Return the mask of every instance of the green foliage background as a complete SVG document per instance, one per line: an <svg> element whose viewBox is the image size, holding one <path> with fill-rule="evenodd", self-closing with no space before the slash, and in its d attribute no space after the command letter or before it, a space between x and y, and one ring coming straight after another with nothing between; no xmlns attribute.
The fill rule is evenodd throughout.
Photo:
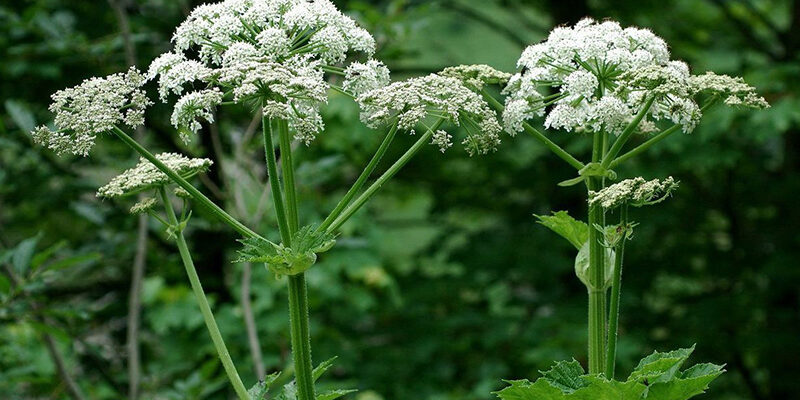
<svg viewBox="0 0 800 400"><path fill-rule="evenodd" d="M682 187L665 205L631 217L641 222L626 257L620 350L623 376L647 353L698 344L694 362L728 363L707 399L796 399L800 337L800 239L798 130L800 126L800 6L789 0L493 0L377 1L336 1L360 20L379 40L380 54L398 78L432 72L457 63L487 63L510 72L523 46L541 40L554 25L574 22L586 15L651 28L671 45L674 57L686 60L697 73L707 70L743 76L763 92L773 107L761 113L714 109L693 134L674 136L620 173L621 177L674 175ZM442 155L432 147L420 155L345 227L339 244L308 274L315 362L339 355L336 366L324 382L361 389L354 399L488 399L504 378L534 378L554 360L585 359L585 290L573 273L570 245L535 223L532 215L566 208L573 215L585 215L582 188L557 188L554 184L575 174L528 137L506 138L498 153L470 160L458 147ZM126 316L137 219L126 214L129 203L98 200L93 191L110 177L135 163L135 156L118 142L103 139L89 159L61 159L31 144L29 129L52 118L46 110L50 93L91 76L122 71L127 64L119 14L105 1L22 0L0 4L0 260L26 277L24 292L11 291L7 279L0 282L0 397L15 399L68 397L41 339L44 332L52 336L81 388L92 399L124 398L127 391ZM142 398L232 398L200 317L173 245L159 226L151 223L142 302ZM159 104L148 113L147 147L209 157L235 171L227 175L218 168L201 182L204 191L233 211L232 191L240 191L245 220L257 212L264 176L258 140L238 144L251 121L246 110L221 110L218 131L206 131L190 146L183 145L168 125L169 108ZM380 136L359 124L357 108L343 97L333 97L325 111L328 130L310 147L297 152L302 214L323 217L365 164ZM203 284L211 294L221 327L247 384L256 382L239 301L242 265L232 263L237 237L197 209L189 233ZM290 361L285 285L259 266L252 271L252 299L267 370L282 370ZM168 48L171 32L197 2L166 0L123 0L139 68ZM556 133L551 135L573 152L586 152L590 141L577 135ZM257 230L276 236L269 209ZM59 242L52 255L33 255ZM40 234L38 245L22 241ZM30 260L42 263L35 274Z"/></svg>

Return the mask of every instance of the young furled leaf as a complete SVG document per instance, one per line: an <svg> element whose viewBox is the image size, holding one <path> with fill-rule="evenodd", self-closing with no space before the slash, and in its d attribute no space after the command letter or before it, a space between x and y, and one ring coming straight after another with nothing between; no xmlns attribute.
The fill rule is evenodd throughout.
<svg viewBox="0 0 800 400"><path fill-rule="evenodd" d="M261 238L249 238L240 240L244 247L238 251L239 257L233 262L243 262L262 263L266 264L268 269L277 275L295 275L303 272L310 268L316 262L317 254L327 251L336 243L332 234L317 231L313 226L305 226L297 231L292 239L292 247L287 247L282 244L277 244Z"/></svg>
<svg viewBox="0 0 800 400"><path fill-rule="evenodd" d="M547 227L567 240L578 250L588 241L589 232L587 224L581 221L576 220L570 216L566 211L559 211L547 216L534 215L538 220L539 223Z"/></svg>

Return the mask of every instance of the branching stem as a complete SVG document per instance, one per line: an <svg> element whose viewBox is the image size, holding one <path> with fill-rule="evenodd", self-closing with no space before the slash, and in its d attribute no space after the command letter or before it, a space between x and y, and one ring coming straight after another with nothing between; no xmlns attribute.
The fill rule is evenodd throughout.
<svg viewBox="0 0 800 400"><path fill-rule="evenodd" d="M223 222L230 226L245 237L262 237L234 218L221 208L215 204L181 176L172 170L159 160L151 153L123 131L115 126L113 133L143 157L149 161L178 185L188 192L192 196L193 200L205 207Z"/></svg>

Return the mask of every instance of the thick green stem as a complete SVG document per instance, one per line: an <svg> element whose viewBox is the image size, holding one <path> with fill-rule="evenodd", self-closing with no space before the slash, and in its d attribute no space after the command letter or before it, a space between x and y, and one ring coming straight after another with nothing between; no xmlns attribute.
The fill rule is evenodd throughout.
<svg viewBox="0 0 800 400"><path fill-rule="evenodd" d="M215 204L181 176L172 170L159 160L151 153L123 131L115 127L113 131L119 138L143 157L149 161L178 185L188 192L196 202L205 207L223 222L230 226L245 237L262 237L231 216Z"/></svg>
<svg viewBox="0 0 800 400"><path fill-rule="evenodd" d="M265 117L262 120L262 128L270 184L283 245L292 247L292 238L297 229L298 221L293 164L291 154L291 139L286 121L280 120L272 121ZM309 310L304 272L288 277L288 293L291 343L298 397L299 400L315 400L315 396L309 325ZM271 130L279 131L283 174L286 203L284 203L280 182L277 173L277 164ZM290 211L288 216L286 210Z"/></svg>
<svg viewBox="0 0 800 400"><path fill-rule="evenodd" d="M318 232L324 232L350 203L354 197L365 183L376 167L380 160L386 152L389 146L393 140L397 131L397 125L394 124L384 138L374 155L351 188L347 192L341 200L337 204L333 211L329 214L318 228Z"/></svg>
<svg viewBox="0 0 800 400"><path fill-rule="evenodd" d="M314 400L315 396L309 325L309 309L307 295L307 290L304 273L297 274L288 278L292 354L295 367L295 373L299 400Z"/></svg>
<svg viewBox="0 0 800 400"><path fill-rule="evenodd" d="M542 133L526 122L523 122L523 128L525 132L537 139L556 155L560 158L565 161L577 170L583 169L585 165L548 138ZM503 105L489 93L485 89L480 92L487 101L498 113L502 113L504 109Z"/></svg>
<svg viewBox="0 0 800 400"><path fill-rule="evenodd" d="M436 129L445 121L440 120L430 128L385 172L356 199L354 200L352 204L343 211L340 216L335 219L327 230L327 232L334 232L356 212L390 179L421 150L423 146L427 145Z"/></svg>
<svg viewBox="0 0 800 400"><path fill-rule="evenodd" d="M281 157L281 164L283 176L284 190L287 218L289 229L292 234L298 230L299 220L297 206L295 181L294 176L294 168L291 144L292 139L286 120L278 120L277 124L279 135L279 145Z"/></svg>
<svg viewBox="0 0 800 400"><path fill-rule="evenodd" d="M619 241L615 249L615 258L609 310L608 337L605 372L606 378L610 380L614 379L615 373L616 352L618 333L619 312L621 293L621 284L624 250L627 234L627 205L620 208L620 226L626 229Z"/></svg>
<svg viewBox="0 0 800 400"><path fill-rule="evenodd" d="M603 225L603 213L600 205L590 205L588 214L590 262L589 267L589 287L588 341L589 373L602 373L604 365L605 343L606 291L604 287L605 277L605 249L601 241L600 232L594 227ZM594 134L592 162L598 162L602 155L602 135ZM602 189L602 179L591 177L586 180L588 190L595 191Z"/></svg>
<svg viewBox="0 0 800 400"><path fill-rule="evenodd" d="M240 400L249 400L250 398L231 358L218 327L200 281L183 234L179 227L179 222L173 209L165 189L161 187L159 193L164 204L170 225L174 227L178 249L191 285L196 300L199 306L207 328L209 332L218 355L223 365L225 371L237 395Z"/></svg>
<svg viewBox="0 0 800 400"><path fill-rule="evenodd" d="M281 239L285 246L291 246L291 236L285 210L285 206L277 170L277 163L275 153L275 149L272 136L272 131L277 129L278 122L270 119L265 116L262 119L262 131L265 153L265 157L267 165L268 179L271 189L272 198L280 233Z"/></svg>

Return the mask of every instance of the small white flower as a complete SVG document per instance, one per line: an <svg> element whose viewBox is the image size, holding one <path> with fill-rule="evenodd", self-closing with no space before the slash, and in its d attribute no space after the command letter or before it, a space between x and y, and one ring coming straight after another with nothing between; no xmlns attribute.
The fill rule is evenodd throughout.
<svg viewBox="0 0 800 400"><path fill-rule="evenodd" d="M144 111L152 103L141 88L145 80L138 70L131 68L128 72L114 74L101 78L94 77L86 80L76 87L61 90L52 95L53 102L48 109L55 114L54 124L56 129L52 130L44 126L37 127L32 134L34 141L60 154L67 153L86 156L94 144L97 134L110 131L121 124L134 128L144 124Z"/></svg>
<svg viewBox="0 0 800 400"><path fill-rule="evenodd" d="M371 59L365 63L357 62L352 63L345 69L345 79L343 83L343 89L357 97L369 91L383 87L390 83L390 71L382 62Z"/></svg>
<svg viewBox="0 0 800 400"><path fill-rule="evenodd" d="M201 128L201 123L197 120L201 118L212 124L214 117L213 111L222 101L222 93L216 88L193 92L188 93L179 99L174 108L171 118L171 123L179 132L182 139L187 143L190 139L190 133L195 135Z"/></svg>
<svg viewBox="0 0 800 400"><path fill-rule="evenodd" d="M467 87L458 79L432 74L426 76L413 78L364 93L357 99L361 109L361 118L364 123L373 128L396 121L399 129L411 131L429 117L443 118L454 124L463 126L468 132L468 138L462 142L470 154L484 154L494 149L499 142L498 133L502 130L495 114L482 97Z"/></svg>
<svg viewBox="0 0 800 400"><path fill-rule="evenodd" d="M584 19L572 27L558 27L551 32L546 41L530 46L524 50L518 61L521 71L510 78L503 93L507 95L503 118L505 129L511 133L522 131L525 120L546 114L545 127L578 132L606 132L619 134L652 99L652 105L638 126L640 132L656 130L654 121L667 120L680 124L685 133L692 132L702 115L693 96L703 93L724 97L726 104L765 107L766 103L752 88L741 80L712 74L695 77L690 75L689 68L684 62L669 60L669 51L665 42L649 30L631 27L623 29L618 23L610 21L599 23L589 19ZM559 93L551 94L554 88Z"/></svg>
<svg viewBox="0 0 800 400"><path fill-rule="evenodd" d="M141 158L136 166L115 177L107 184L98 189L97 196L108 198L124 196L134 194L166 185L171 182L170 178L146 159ZM214 163L209 159L201 158L189 158L177 153L162 153L155 156L157 159L183 178L188 178L205 171Z"/></svg>
<svg viewBox="0 0 800 400"><path fill-rule="evenodd" d="M767 101L756 93L755 88L749 85L740 77L733 77L707 72L706 74L691 77L689 81L690 90L695 93L707 93L725 98L724 102L728 105L734 105L755 108L768 108L769 105Z"/></svg>
<svg viewBox="0 0 800 400"><path fill-rule="evenodd" d="M564 77L564 84L561 88L562 93L567 94L569 99L573 100L580 98L592 98L598 87L599 82L594 74L585 70L577 70Z"/></svg>
<svg viewBox="0 0 800 400"><path fill-rule="evenodd" d="M451 143L452 136L443 130L436 130L432 136L432 140L431 144L439 146L441 152L444 153L448 148L452 147L452 141Z"/></svg>

